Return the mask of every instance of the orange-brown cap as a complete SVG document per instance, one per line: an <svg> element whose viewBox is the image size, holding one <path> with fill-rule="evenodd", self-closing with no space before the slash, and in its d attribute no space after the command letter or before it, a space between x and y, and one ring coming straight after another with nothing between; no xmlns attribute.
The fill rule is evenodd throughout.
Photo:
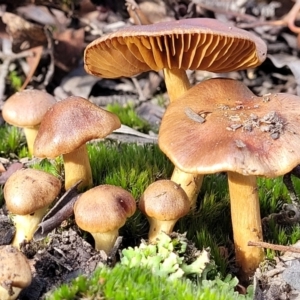
<svg viewBox="0 0 300 300"><path fill-rule="evenodd" d="M87 72L93 75L107 78L130 77L146 71L154 70L158 71L165 68L174 69L208 70L214 72L226 72L254 67L259 65L266 59L267 45L257 36L245 30L233 27L227 24L214 19L204 18L195 18L176 21L163 22L149 25L139 25L123 28L114 33L108 34L90 43L85 50L84 58L85 68Z"/></svg>
<svg viewBox="0 0 300 300"><path fill-rule="evenodd" d="M182 217L186 215L190 210L190 202L186 194L183 189L179 185L174 182L170 180L158 180L149 185L141 197L139 203L139 209L148 217L163 221L177 220Z"/></svg>
<svg viewBox="0 0 300 300"><path fill-rule="evenodd" d="M81 97L71 96L57 103L50 108L45 115L39 129L34 145L34 156L42 158L54 158L62 154L70 153L92 139L101 138L105 137L113 131L121 126L119 118L114 114L102 109L89 101Z"/></svg>
<svg viewBox="0 0 300 300"><path fill-rule="evenodd" d="M11 213L19 215L25 215L30 214L42 208L50 205L55 200L61 189L61 183L59 179L52 175L43 171L27 168L29 169L22 169L17 171L11 175L5 184L4 189L4 197L7 208Z"/></svg>
<svg viewBox="0 0 300 300"><path fill-rule="evenodd" d="M120 187L111 185L99 185L83 193L75 203L74 208L75 221L80 228L91 233L104 233L118 229L124 225L127 219L133 215L136 210L136 202L132 195L127 191Z"/></svg>
<svg viewBox="0 0 300 300"><path fill-rule="evenodd" d="M32 127L36 126L41 123L43 117L46 112L50 107L56 103L56 99L51 95L46 92L38 90L33 89L31 90L25 90L18 92L14 94L6 100L3 106L2 111L3 119L8 123L15 126L20 127Z"/></svg>
<svg viewBox="0 0 300 300"><path fill-rule="evenodd" d="M299 105L300 97L283 93L273 94L257 97L241 82L230 79L215 78L203 82L190 89L181 97L169 105L162 120L159 135L159 145L161 149L177 167L187 173L206 174L227 171L237 172L246 175L260 175L270 177L275 177L287 173L300 163L300 154L299 150L300 138L300 122Z"/></svg>

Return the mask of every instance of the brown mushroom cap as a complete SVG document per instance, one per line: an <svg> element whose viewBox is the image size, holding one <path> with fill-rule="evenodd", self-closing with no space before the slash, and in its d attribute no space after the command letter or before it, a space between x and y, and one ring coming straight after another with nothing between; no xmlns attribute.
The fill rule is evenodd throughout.
<svg viewBox="0 0 300 300"><path fill-rule="evenodd" d="M45 115L39 129L39 131L34 144L34 155L41 158L54 158L62 154L70 153L84 144L88 141L93 139L105 137L113 131L121 126L120 121L116 115L98 107L96 105L81 97L71 96L57 103L50 108Z"/></svg>
<svg viewBox="0 0 300 300"><path fill-rule="evenodd" d="M50 205L60 192L61 188L61 183L59 179L52 175L43 171L32 169L21 169L12 174L7 181L4 187L4 196L7 208L11 213L19 215L25 215L30 214L46 206Z"/></svg>
<svg viewBox="0 0 300 300"><path fill-rule="evenodd" d="M163 118L159 134L159 145L161 149L171 160L176 166L186 172L192 173L205 174L227 171L237 172L244 175L260 175L270 177L275 177L286 173L300 163L300 154L299 150L300 138L300 126L299 103L300 99L298 96L281 93L277 94L270 94L260 97L255 96L243 83L229 79L216 78L205 81L188 90L184 95L169 105Z"/></svg>
<svg viewBox="0 0 300 300"><path fill-rule="evenodd" d="M116 230L123 226L128 218L132 216L136 209L136 202L132 195L127 191L120 187L111 185L99 185L83 193L75 203L74 210L75 219L78 226L82 229L91 233L103 233Z"/></svg>
<svg viewBox="0 0 300 300"><path fill-rule="evenodd" d="M148 217L163 221L177 220L182 217L186 215L190 210L190 202L186 194L183 189L179 185L174 182L170 180L159 180L149 185L141 197L139 203L139 209Z"/></svg>
<svg viewBox="0 0 300 300"><path fill-rule="evenodd" d="M16 93L6 100L3 106L2 111L3 119L8 123L15 126L20 127L33 127L41 123L43 117L46 112L52 105L56 103L56 99L51 95L46 92L38 90L32 89L34 90L25 90Z"/></svg>
<svg viewBox="0 0 300 300"><path fill-rule="evenodd" d="M257 36L247 31L238 28L232 27L227 24L214 19L204 18L195 18L176 21L163 22L149 25L138 25L130 27L126 27L97 39L88 45L85 50L84 59L86 71L93 75L108 78L117 78L123 76L130 77L146 71L154 70L158 71L165 68L172 69L179 69L206 70L214 72L226 72L254 67L262 63L266 57L267 48L265 43Z"/></svg>
<svg viewBox="0 0 300 300"><path fill-rule="evenodd" d="M31 270L25 255L15 248L9 245L4 246L0 246L0 286L6 287L7 284L7 288L17 288L22 289L26 287L31 283L32 277ZM15 299L16 298L10 298Z"/></svg>

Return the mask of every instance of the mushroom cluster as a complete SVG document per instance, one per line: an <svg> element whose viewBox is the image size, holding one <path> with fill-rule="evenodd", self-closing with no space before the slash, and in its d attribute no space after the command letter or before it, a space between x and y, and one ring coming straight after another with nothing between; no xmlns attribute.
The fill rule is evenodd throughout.
<svg viewBox="0 0 300 300"><path fill-rule="evenodd" d="M259 97L255 95L242 83L236 80L221 78L207 80L195 86L174 102L169 105L163 117L159 135L159 145L162 150L178 168L186 172L201 174L208 174L226 171L228 175L233 230L237 261L246 275L251 275L263 258L263 250L259 248L254 249L248 246L248 241L262 241L262 233L259 202L256 180L256 176L276 177L287 173L300 163L300 153L298 149L300 141L300 116L298 112L300 97L282 93Z"/></svg>

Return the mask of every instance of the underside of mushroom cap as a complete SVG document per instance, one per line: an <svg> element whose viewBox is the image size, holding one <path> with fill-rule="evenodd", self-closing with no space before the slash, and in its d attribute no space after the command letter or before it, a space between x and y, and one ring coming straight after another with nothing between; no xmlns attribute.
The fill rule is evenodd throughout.
<svg viewBox="0 0 300 300"><path fill-rule="evenodd" d="M159 145L161 149L179 169L189 173L207 174L225 171L237 172L246 175L258 175L270 177L280 176L288 172L300 163L300 154L299 150L300 138L300 122L299 105L300 97L283 93L277 94L270 94L260 97L255 96L243 83L229 79L216 78L205 81L188 90L184 95L169 105L162 120L159 135Z"/></svg>
<svg viewBox="0 0 300 300"><path fill-rule="evenodd" d="M180 69L205 70L215 72L226 72L254 67L261 64L265 60L267 51L266 44L257 36L245 30L233 27L227 24L214 19L204 18L196 18L165 22L148 25L140 25L122 28L116 32L106 35L94 41L87 46L84 56L85 68L87 72L93 75L107 78L130 77L146 71L154 70L158 71L165 68L174 69Z"/></svg>

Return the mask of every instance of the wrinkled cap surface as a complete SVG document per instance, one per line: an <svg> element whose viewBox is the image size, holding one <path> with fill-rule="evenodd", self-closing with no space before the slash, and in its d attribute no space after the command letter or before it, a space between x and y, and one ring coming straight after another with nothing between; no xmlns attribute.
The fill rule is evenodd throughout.
<svg viewBox="0 0 300 300"><path fill-rule="evenodd" d="M85 50L84 58L85 68L89 74L106 78L117 78L123 76L130 77L146 71L154 70L158 71L164 68L177 69L205 70L215 72L226 72L254 67L262 63L266 57L267 47L263 40L249 32L238 28L232 27L227 24L214 19L204 18L195 18L176 21L163 22L149 25L139 25L123 28L114 33L108 34L90 43Z"/></svg>
<svg viewBox="0 0 300 300"><path fill-rule="evenodd" d="M187 214L190 210L190 202L184 190L179 185L174 182L170 180L159 180L149 185L141 197L139 204L139 208L143 213L149 217L154 218L158 220L165 221L176 220L182 217Z"/></svg>
<svg viewBox="0 0 300 300"><path fill-rule="evenodd" d="M56 103L56 99L51 95L46 92L38 90L25 90L16 93L6 100L3 106L2 111L3 119L8 123L15 126L22 127L31 127L40 124L44 115L49 108Z"/></svg>
<svg viewBox="0 0 300 300"><path fill-rule="evenodd" d="M12 174L8 179L4 187L4 197L7 208L11 213L21 215L31 214L37 210L49 205L55 200L61 189L61 181L53 175L43 171L32 169L21 169Z"/></svg>
<svg viewBox="0 0 300 300"><path fill-rule="evenodd" d="M54 158L62 154L70 153L92 139L100 138L104 138L114 130L120 127L121 125L119 118L114 114L102 109L94 104L83 98L79 97L71 96L57 103L50 108L45 115L39 129L34 145L34 156L41 158Z"/></svg>
<svg viewBox="0 0 300 300"><path fill-rule="evenodd" d="M224 171L232 171L247 175L260 175L270 177L274 177L285 174L300 163L300 154L299 150L300 138L300 122L299 105L300 97L283 93L275 94L270 94L260 97L255 96L243 83L229 79L222 79L218 78L205 81L188 90L184 95L169 105L162 120L159 135L159 145L161 149L179 169L189 173L209 174Z"/></svg>
<svg viewBox="0 0 300 300"><path fill-rule="evenodd" d="M111 185L99 185L83 193L75 203L74 208L75 221L80 228L91 233L103 233L118 229L124 225L127 219L133 215L136 210L136 202L132 195L127 191L120 187Z"/></svg>

